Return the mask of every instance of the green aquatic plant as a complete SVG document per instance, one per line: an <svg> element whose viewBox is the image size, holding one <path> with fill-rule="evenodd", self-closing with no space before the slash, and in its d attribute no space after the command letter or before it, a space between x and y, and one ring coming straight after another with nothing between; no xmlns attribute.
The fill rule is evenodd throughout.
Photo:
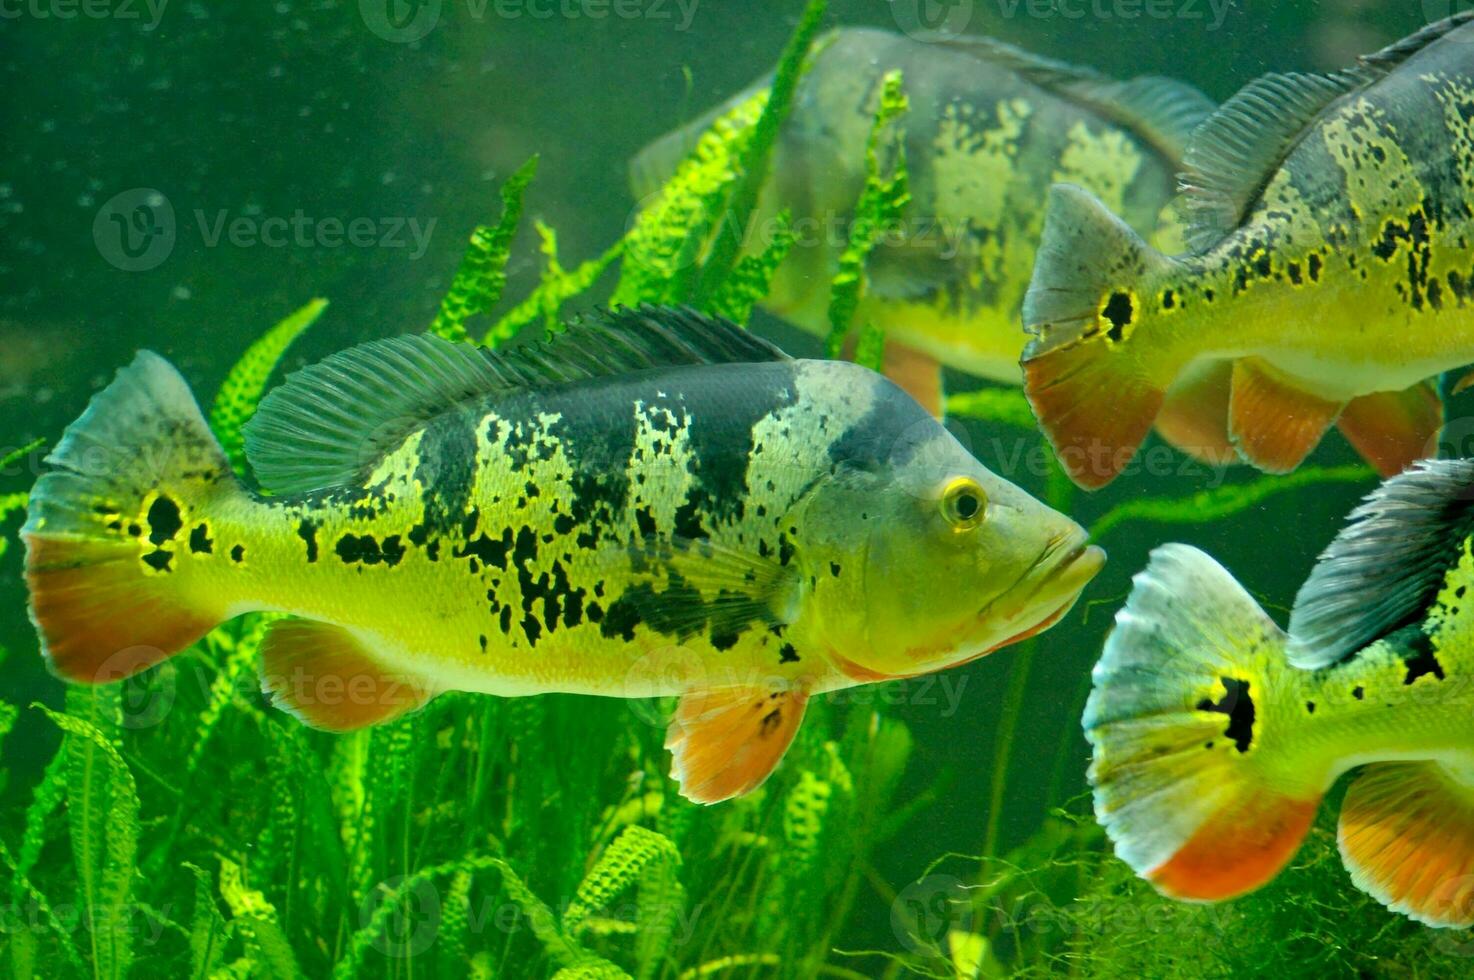
<svg viewBox="0 0 1474 980"><path fill-rule="evenodd" d="M866 177L832 284L828 312L830 331L825 342L826 354L832 358L840 357L866 284L866 262L880 239L898 229L910 198L909 181L902 134L896 124L910 107L904 92L902 73L892 70L883 77L878 104L866 145ZM881 335L872 323L862 326L856 360L878 370L881 362Z"/></svg>

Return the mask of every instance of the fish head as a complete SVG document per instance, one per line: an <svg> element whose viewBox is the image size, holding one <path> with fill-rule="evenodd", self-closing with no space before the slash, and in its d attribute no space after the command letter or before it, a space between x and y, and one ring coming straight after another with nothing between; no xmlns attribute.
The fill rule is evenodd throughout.
<svg viewBox="0 0 1474 980"><path fill-rule="evenodd" d="M822 624L823 643L840 671L855 681L875 681L933 672L962 663L1041 632L1066 615L1106 558L1081 526L980 464L942 424L928 417L914 421L881 466L842 468L812 496L803 521L813 534L797 548L807 567L807 611Z"/></svg>

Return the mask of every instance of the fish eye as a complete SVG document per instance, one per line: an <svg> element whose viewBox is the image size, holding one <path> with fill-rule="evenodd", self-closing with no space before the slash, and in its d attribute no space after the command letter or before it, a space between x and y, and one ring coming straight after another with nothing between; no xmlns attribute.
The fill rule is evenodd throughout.
<svg viewBox="0 0 1474 980"><path fill-rule="evenodd" d="M983 488L972 478L961 477L948 482L941 497L940 504L943 516L955 531L959 532L973 529L982 523L986 512L987 498Z"/></svg>

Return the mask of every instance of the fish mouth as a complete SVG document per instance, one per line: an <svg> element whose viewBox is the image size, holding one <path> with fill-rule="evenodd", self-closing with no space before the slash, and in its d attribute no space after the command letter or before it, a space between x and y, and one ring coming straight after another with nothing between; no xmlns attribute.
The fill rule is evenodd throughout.
<svg viewBox="0 0 1474 980"><path fill-rule="evenodd" d="M1052 627L1073 608L1084 588L1103 568L1106 558L1105 551L1081 535L1053 540L1026 570L1015 585L986 604L978 615L982 619L998 617L1007 629L1018 628L984 650L979 656L1030 638Z"/></svg>

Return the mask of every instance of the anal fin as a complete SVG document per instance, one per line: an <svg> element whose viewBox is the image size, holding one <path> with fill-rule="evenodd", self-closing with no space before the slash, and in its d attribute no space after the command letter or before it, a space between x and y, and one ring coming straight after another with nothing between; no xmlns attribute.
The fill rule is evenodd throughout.
<svg viewBox="0 0 1474 980"><path fill-rule="evenodd" d="M1368 767L1349 788L1340 815L1339 842L1342 855L1355 885L1390 908L1433 927L1466 928L1474 925L1474 787L1457 778L1435 762L1377 764Z"/></svg>
<svg viewBox="0 0 1474 980"><path fill-rule="evenodd" d="M1339 413L1341 405L1297 388L1261 359L1250 357L1236 361L1233 367L1229 433L1240 453L1251 464L1269 473L1288 473L1297 468L1318 444Z"/></svg>
<svg viewBox="0 0 1474 980"><path fill-rule="evenodd" d="M1180 451L1210 465L1223 466L1238 461L1238 454L1228 433L1233 364L1224 360L1192 367L1170 388L1156 421L1156 429L1165 440Z"/></svg>
<svg viewBox="0 0 1474 980"><path fill-rule="evenodd" d="M1417 460L1438 455L1436 441L1443 423L1442 401L1433 386L1425 382L1399 392L1383 392L1356 398L1347 404L1338 421L1338 427L1351 444L1384 478L1396 475Z"/></svg>
<svg viewBox="0 0 1474 980"><path fill-rule="evenodd" d="M944 394L941 364L932 356L894 341L886 341L883 354L883 371L886 376L909 394L932 415L939 418L943 415Z"/></svg>
<svg viewBox="0 0 1474 980"><path fill-rule="evenodd" d="M386 667L360 639L345 628L328 623L304 619L283 619L269 626L262 648L261 678L263 691L269 694L274 704L311 726L340 733L389 721L422 706L436 693L420 678Z"/></svg>
<svg viewBox="0 0 1474 980"><path fill-rule="evenodd" d="M740 686L683 695L667 732L666 747L673 753L672 776L679 782L682 795L696 803L713 804L746 794L766 780L784 755L801 723L809 694L798 688L777 684L768 686Z"/></svg>

